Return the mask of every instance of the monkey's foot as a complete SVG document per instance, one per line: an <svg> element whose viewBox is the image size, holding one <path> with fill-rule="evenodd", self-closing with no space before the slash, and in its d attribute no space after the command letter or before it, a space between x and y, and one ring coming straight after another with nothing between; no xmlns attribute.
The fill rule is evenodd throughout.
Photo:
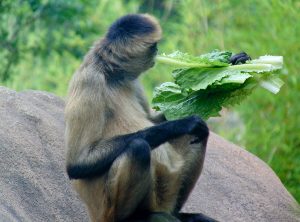
<svg viewBox="0 0 300 222"><path fill-rule="evenodd" d="M170 214L162 212L154 212L156 213L152 213L146 216L144 216L140 215L139 217L127 219L121 222L181 222L180 220Z"/></svg>
<svg viewBox="0 0 300 222"><path fill-rule="evenodd" d="M218 221L207 216L203 214L199 213L179 213L178 215L178 219L179 218L181 222L218 222Z"/></svg>

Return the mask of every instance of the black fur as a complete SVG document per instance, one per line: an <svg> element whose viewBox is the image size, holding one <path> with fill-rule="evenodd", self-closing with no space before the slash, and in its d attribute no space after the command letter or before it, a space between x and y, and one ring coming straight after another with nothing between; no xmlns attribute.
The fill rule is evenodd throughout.
<svg viewBox="0 0 300 222"><path fill-rule="evenodd" d="M153 221L162 222L181 222L181 221L172 215L168 213L162 212L146 212L140 211L142 212L135 212L131 217L121 221L122 222L155 222Z"/></svg>
<svg viewBox="0 0 300 222"><path fill-rule="evenodd" d="M230 62L232 65L236 65L242 63L240 64L244 64L247 60L251 60L251 57L247 54L244 52L242 52L234 55L230 58Z"/></svg>
<svg viewBox="0 0 300 222"><path fill-rule="evenodd" d="M148 154L146 147L153 149L166 142L186 134L195 135L200 143L202 141L206 142L209 132L207 125L201 118L195 116L179 119L181 120L167 121L162 123L131 134L122 135L111 139L109 142L113 144L114 149L108 151L105 149L101 159L94 163L84 164L85 163L67 166L67 172L71 180L72 179L78 179L99 177L106 173L109 169L117 157L125 152L129 152L137 158L141 158L147 163ZM100 143L103 147L103 141L99 141L89 148L89 152L93 152ZM137 147L142 148L142 150L136 150Z"/></svg>
<svg viewBox="0 0 300 222"><path fill-rule="evenodd" d="M179 213L179 215L177 217L183 222L218 222L218 221L207 216L203 214L199 213Z"/></svg>
<svg viewBox="0 0 300 222"><path fill-rule="evenodd" d="M141 15L137 14L130 14L120 18L112 24L108 31L107 36L106 36L109 41L115 41L120 39L129 38L136 36L143 36L151 33L155 31L155 28L153 24L145 17Z"/></svg>
<svg viewBox="0 0 300 222"><path fill-rule="evenodd" d="M200 118L196 116L193 116L181 119L172 121L167 121L157 125L144 130L139 132L143 138L148 142L150 146L154 148L165 142L186 134L195 135L200 141L208 137L209 130L205 122Z"/></svg>
<svg viewBox="0 0 300 222"><path fill-rule="evenodd" d="M126 144L119 139L118 141L114 141L115 149L113 150L108 154L107 155L103 154L101 160L99 160L93 163L78 163L74 165L68 165L67 168L67 172L70 179L91 179L102 176L103 175L107 172L108 172L112 164L118 156L119 156L125 151L126 145ZM96 143L89 148L85 148L91 151L88 152L93 152L97 143Z"/></svg>
<svg viewBox="0 0 300 222"><path fill-rule="evenodd" d="M179 213L176 218L172 215L164 212L136 212L136 213L131 216L131 217L121 221L122 222L151 222L155 221L168 222L218 222L218 221L200 213Z"/></svg>
<svg viewBox="0 0 300 222"><path fill-rule="evenodd" d="M136 78L136 74L130 73L126 71L119 66L115 64L112 64L108 61L106 61L99 51L95 51L95 53L96 63L100 65L101 65L102 69L103 67L105 79L108 85L113 87L122 85L123 84L127 81L124 80L132 80ZM122 58L119 57L117 58L120 63L125 62L129 62L127 61L122 61ZM111 51L110 53L112 57L113 56L116 57L116 55L113 55ZM104 49L107 50L109 49Z"/></svg>
<svg viewBox="0 0 300 222"><path fill-rule="evenodd" d="M132 160L137 164L138 164L139 168L145 169L150 167L151 156L151 152L149 144L144 140L142 139L136 139L132 141L131 141L128 147L128 157Z"/></svg>
<svg viewBox="0 0 300 222"><path fill-rule="evenodd" d="M131 73L127 72L124 70L115 66L113 71L106 71L105 78L108 85L108 86L113 87L117 87L123 85L123 84L133 80L136 78L136 75Z"/></svg>
<svg viewBox="0 0 300 222"><path fill-rule="evenodd" d="M158 50L157 46L157 42L155 43L154 43L150 46L149 50L150 48L150 53L153 57L154 56L156 55Z"/></svg>

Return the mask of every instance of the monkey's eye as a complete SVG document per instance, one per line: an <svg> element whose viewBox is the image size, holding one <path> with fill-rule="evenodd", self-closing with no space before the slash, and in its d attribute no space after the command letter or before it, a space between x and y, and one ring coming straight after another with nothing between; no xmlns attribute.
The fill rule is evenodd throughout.
<svg viewBox="0 0 300 222"><path fill-rule="evenodd" d="M157 42L156 42L152 44L149 48L152 53L156 53L157 51Z"/></svg>

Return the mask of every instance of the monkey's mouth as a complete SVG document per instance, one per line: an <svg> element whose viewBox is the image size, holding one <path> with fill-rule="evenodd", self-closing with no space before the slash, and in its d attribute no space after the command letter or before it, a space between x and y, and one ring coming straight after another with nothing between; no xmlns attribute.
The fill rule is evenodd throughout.
<svg viewBox="0 0 300 222"><path fill-rule="evenodd" d="M155 59L153 59L150 63L150 65L148 66L153 67L155 64Z"/></svg>
<svg viewBox="0 0 300 222"><path fill-rule="evenodd" d="M151 56L151 61L149 63L150 67L153 67L155 64L155 60L158 53L157 47L156 50L152 52L151 51L151 55L150 58Z"/></svg>

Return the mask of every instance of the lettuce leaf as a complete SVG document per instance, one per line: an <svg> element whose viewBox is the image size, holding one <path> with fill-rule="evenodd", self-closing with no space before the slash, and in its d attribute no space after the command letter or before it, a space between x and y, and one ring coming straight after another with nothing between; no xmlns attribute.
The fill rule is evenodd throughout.
<svg viewBox="0 0 300 222"><path fill-rule="evenodd" d="M280 90L280 89L283 85L284 83L279 77L275 76L268 76L266 79L262 80L259 82L260 86L275 94L277 94Z"/></svg>
<svg viewBox="0 0 300 222"><path fill-rule="evenodd" d="M198 115L205 119L215 116L219 116L219 112L221 111L222 107L227 107L231 106L235 104L239 104L245 97L251 93L254 88L257 85L250 82L242 87L238 88L232 88L228 90L211 89L209 90L202 90L194 92L185 96L184 94L180 92L180 87L173 83L172 87L176 87L176 91L170 90L169 86L164 84L156 88L152 102L154 109L162 111L165 115L168 120L178 119L192 115Z"/></svg>
<svg viewBox="0 0 300 222"><path fill-rule="evenodd" d="M229 70L226 68L201 68L203 69L195 68L189 69L183 69L175 70L172 74L176 84L177 84L182 88L195 91L200 90L205 90L209 86L214 84L221 85L226 83L234 83L238 82L243 83L246 79L251 77L251 74L243 73L239 70Z"/></svg>
<svg viewBox="0 0 300 222"><path fill-rule="evenodd" d="M283 60L281 56L262 56L257 59L250 61L246 64L236 65L233 66L229 64L229 60L232 53L215 51L201 56L192 56L178 51L172 54L160 56L158 60L160 62L177 66L172 73L175 83L169 82L165 83L160 86L155 88L154 95L152 102L154 109L162 111L168 120L176 119L196 114L205 119L214 116L218 116L222 107L228 107L239 103L257 87L260 86L268 90L273 93L278 93L283 83L283 82L274 71L281 69L283 64Z"/></svg>
<svg viewBox="0 0 300 222"><path fill-rule="evenodd" d="M192 56L187 53L179 52L181 51L176 51L168 55L164 54L161 55L156 57L156 60L159 62L175 66L182 67L220 67L229 66L229 61L232 54L231 52L214 50L210 53L205 54L198 56Z"/></svg>

